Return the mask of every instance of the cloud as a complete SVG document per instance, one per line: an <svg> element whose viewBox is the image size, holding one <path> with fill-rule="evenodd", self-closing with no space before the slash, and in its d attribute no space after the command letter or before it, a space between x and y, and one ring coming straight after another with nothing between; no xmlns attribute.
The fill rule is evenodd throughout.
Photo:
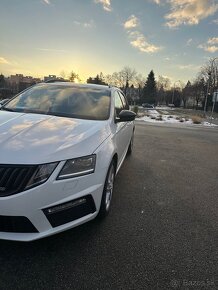
<svg viewBox="0 0 218 290"><path fill-rule="evenodd" d="M44 3L48 5L50 5L50 3L51 5L50 0L43 0Z"/></svg>
<svg viewBox="0 0 218 290"><path fill-rule="evenodd" d="M158 52L161 48L161 47L156 46L153 44L149 43L145 37L142 33L138 31L133 31L135 32L128 32L128 33L130 40L130 44L134 47L138 49L139 51L147 53L154 53Z"/></svg>
<svg viewBox="0 0 218 290"><path fill-rule="evenodd" d="M109 12L112 11L111 2L111 0L94 0L94 1L97 5L98 3L102 4L104 10Z"/></svg>
<svg viewBox="0 0 218 290"><path fill-rule="evenodd" d="M214 14L218 11L218 4L215 4L213 0L165 0L170 6L170 13L166 14L165 17L167 21L166 24L169 28L175 28L181 25L197 25L201 20L206 18Z"/></svg>
<svg viewBox="0 0 218 290"><path fill-rule="evenodd" d="M78 26L80 26L86 28L92 28L96 25L95 24L93 20L88 21L90 22L86 22L74 21L73 23Z"/></svg>
<svg viewBox="0 0 218 290"><path fill-rule="evenodd" d="M190 64L186 65L180 65L177 67L181 70L189 70L198 71L200 68L200 66L197 66Z"/></svg>
<svg viewBox="0 0 218 290"><path fill-rule="evenodd" d="M129 29L134 28L139 26L139 20L135 15L131 15L124 24L123 23L125 29Z"/></svg>
<svg viewBox="0 0 218 290"><path fill-rule="evenodd" d="M204 50L211 53L216 53L214 52L218 51L218 46L216 46L212 45L214 46L209 46L203 47Z"/></svg>
<svg viewBox="0 0 218 290"><path fill-rule="evenodd" d="M124 28L125 29L129 39L131 45L139 50L139 51L147 53L154 53L160 50L162 48L157 46L156 46L153 44L149 43L143 33L138 29L136 29L140 26L140 22L139 20L135 15L131 15L123 24Z"/></svg>
<svg viewBox="0 0 218 290"><path fill-rule="evenodd" d="M209 44L218 44L218 37L212 37L214 38L209 38L207 42Z"/></svg>
<svg viewBox="0 0 218 290"><path fill-rule="evenodd" d="M186 45L189 46L190 46L193 41L193 39L191 38L187 40Z"/></svg>
<svg viewBox="0 0 218 290"><path fill-rule="evenodd" d="M159 5L160 3L161 5L161 0L153 0L153 2Z"/></svg>
<svg viewBox="0 0 218 290"><path fill-rule="evenodd" d="M0 57L0 64L10 64L8 60L3 57Z"/></svg>
<svg viewBox="0 0 218 290"><path fill-rule="evenodd" d="M203 49L205 51L210 53L214 53L218 51L218 37L212 37L214 38L210 38L208 39L206 44L201 44L197 47Z"/></svg>
<svg viewBox="0 0 218 290"><path fill-rule="evenodd" d="M47 48L38 48L36 49L41 51L48 52L52 52L61 53L65 53L69 51L60 49Z"/></svg>

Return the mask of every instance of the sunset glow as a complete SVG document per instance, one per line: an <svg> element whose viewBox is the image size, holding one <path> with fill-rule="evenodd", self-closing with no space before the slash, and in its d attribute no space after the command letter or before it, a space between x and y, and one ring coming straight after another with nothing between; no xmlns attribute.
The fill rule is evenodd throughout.
<svg viewBox="0 0 218 290"><path fill-rule="evenodd" d="M19 73L41 77L50 74L59 75L64 72L67 76L72 70L79 74L82 81L101 72L105 74L110 74L121 69L125 66L130 66L145 76L152 68L156 75L164 75L173 80L179 79L186 81L193 78L204 62L218 52L218 24L217 17L218 6L217 1L211 0L138 0L134 1L114 0L89 0L85 1L67 0L62 1L54 0L24 0L20 1L2 1L1 5L0 16L1 29L0 34L1 39L0 46L0 73L7 75Z"/></svg>

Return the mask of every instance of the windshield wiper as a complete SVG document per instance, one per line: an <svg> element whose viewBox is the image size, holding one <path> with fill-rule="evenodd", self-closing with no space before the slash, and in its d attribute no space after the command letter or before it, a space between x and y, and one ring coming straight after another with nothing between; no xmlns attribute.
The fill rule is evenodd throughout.
<svg viewBox="0 0 218 290"><path fill-rule="evenodd" d="M1 110L10 111L10 112L14 112L16 111L10 108L2 107L1 106Z"/></svg>

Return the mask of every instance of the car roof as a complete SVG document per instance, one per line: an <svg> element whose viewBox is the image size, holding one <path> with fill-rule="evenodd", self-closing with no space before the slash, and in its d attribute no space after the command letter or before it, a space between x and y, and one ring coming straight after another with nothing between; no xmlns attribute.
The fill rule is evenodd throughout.
<svg viewBox="0 0 218 290"><path fill-rule="evenodd" d="M55 82L48 83L44 82L46 83L40 83L36 85L46 84L45 85L53 86L57 85L64 86L69 86L81 88L90 88L103 89L110 90L113 88L111 87L106 85L90 84L86 84L78 83L68 82L64 81L64 82L55 81Z"/></svg>

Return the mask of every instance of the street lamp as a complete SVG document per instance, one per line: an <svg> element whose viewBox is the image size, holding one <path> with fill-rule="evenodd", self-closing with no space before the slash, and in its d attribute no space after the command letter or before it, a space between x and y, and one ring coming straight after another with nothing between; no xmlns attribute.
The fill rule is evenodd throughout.
<svg viewBox="0 0 218 290"><path fill-rule="evenodd" d="M209 78L208 79L207 85L207 89L205 101L204 108L204 115L206 118L206 110L208 97L209 93L210 81L211 74L213 71L213 67L215 62L218 58L218 57L216 57L212 59L211 67L211 71L209 72L208 73ZM215 71L215 81L216 79L216 69Z"/></svg>
<svg viewBox="0 0 218 290"><path fill-rule="evenodd" d="M178 82L180 82L180 80L178 80L174 82L173 90L172 101L172 105L174 101L175 88L175 84Z"/></svg>

